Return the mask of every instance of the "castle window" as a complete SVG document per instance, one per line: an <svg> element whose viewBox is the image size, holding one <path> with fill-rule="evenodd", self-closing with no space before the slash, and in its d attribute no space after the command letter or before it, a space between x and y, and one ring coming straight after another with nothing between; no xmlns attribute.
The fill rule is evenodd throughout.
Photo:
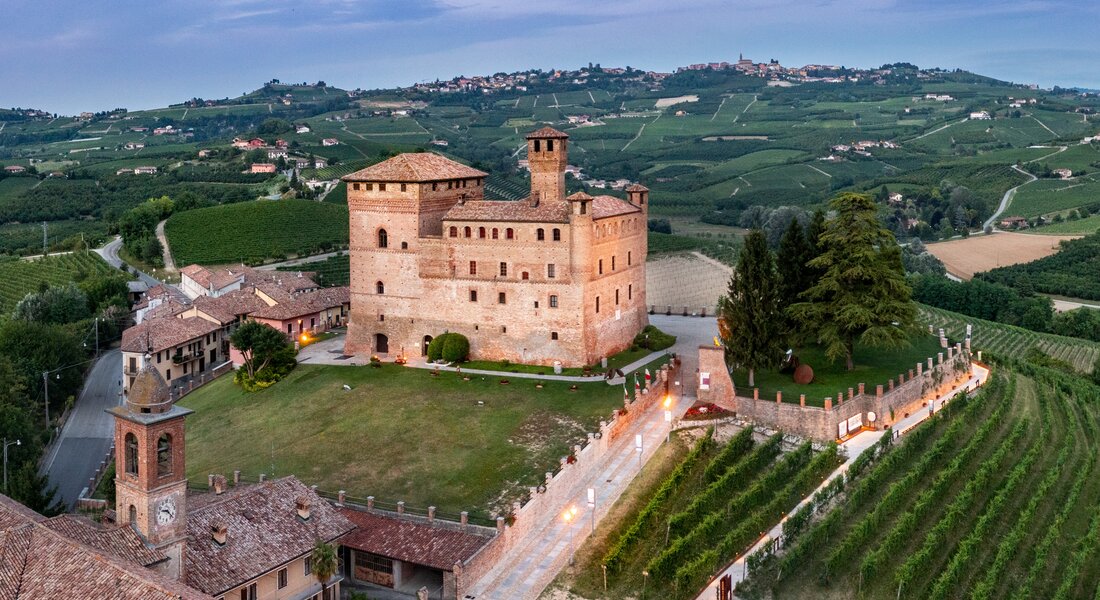
<svg viewBox="0 0 1100 600"><path fill-rule="evenodd" d="M611 261L611 267L612 271L616 271L616 258L613 254Z"/></svg>
<svg viewBox="0 0 1100 600"><path fill-rule="evenodd" d="M539 301L537 300L535 301L534 302L534 308L537 309L539 308Z"/></svg>
<svg viewBox="0 0 1100 600"><path fill-rule="evenodd" d="M512 228L507 228L506 231L506 239L510 240L514 239L514 229Z"/></svg>
<svg viewBox="0 0 1100 600"><path fill-rule="evenodd" d="M600 297L596 295L595 302L595 312L598 314L600 311Z"/></svg>
<svg viewBox="0 0 1100 600"><path fill-rule="evenodd" d="M127 474L138 475L138 452L136 436L131 432L126 434L124 443L125 447L125 470Z"/></svg>
<svg viewBox="0 0 1100 600"><path fill-rule="evenodd" d="M360 184L358 183L353 183L353 190L358 191L360 190Z"/></svg>
<svg viewBox="0 0 1100 600"><path fill-rule="evenodd" d="M386 183L379 183L378 187L379 191L386 191Z"/></svg>
<svg viewBox="0 0 1100 600"><path fill-rule="evenodd" d="M288 583L288 572L286 568L283 568L278 571L277 577L278 581L277 580L278 589L282 589L287 587Z"/></svg>
<svg viewBox="0 0 1100 600"><path fill-rule="evenodd" d="M403 241L401 244L401 249L405 250L408 249L408 243Z"/></svg>
<svg viewBox="0 0 1100 600"><path fill-rule="evenodd" d="M529 274L527 271L523 271L521 275L521 279L524 280L528 280L529 278Z"/></svg>
<svg viewBox="0 0 1100 600"><path fill-rule="evenodd" d="M472 233L471 227L467 226L464 229L464 237L469 238L471 237Z"/></svg>
<svg viewBox="0 0 1100 600"><path fill-rule="evenodd" d="M631 284L629 285L628 286L628 300L632 299L632 284Z"/></svg>
<svg viewBox="0 0 1100 600"><path fill-rule="evenodd" d="M547 140L547 145L546 150L551 153L554 149L553 145L553 141L554 140L551 139Z"/></svg>
<svg viewBox="0 0 1100 600"><path fill-rule="evenodd" d="M477 302L477 291L475 290L470 290L469 293L469 298L470 302Z"/></svg>
<svg viewBox="0 0 1100 600"><path fill-rule="evenodd" d="M506 277L508 268L507 267L507 263L505 262L500 262L499 265L499 272L501 277Z"/></svg>
<svg viewBox="0 0 1100 600"><path fill-rule="evenodd" d="M379 314L379 319L378 317L379 322L384 322L385 317L384 314Z"/></svg>
<svg viewBox="0 0 1100 600"><path fill-rule="evenodd" d="M452 181L448 181L447 184L449 190L453 188L453 183Z"/></svg>
<svg viewBox="0 0 1100 600"><path fill-rule="evenodd" d="M547 278L555 278L556 272L555 264L551 263L547 265Z"/></svg>
<svg viewBox="0 0 1100 600"><path fill-rule="evenodd" d="M502 326L501 328L501 332L502 334L506 334L507 332L507 328L506 326Z"/></svg>
<svg viewBox="0 0 1100 600"><path fill-rule="evenodd" d="M401 183L400 186L400 191L403 192L407 191L407 186L405 183Z"/></svg>
<svg viewBox="0 0 1100 600"><path fill-rule="evenodd" d="M458 231L457 227L453 226L452 225L449 229L449 233L450 237L454 238L458 236Z"/></svg>
<svg viewBox="0 0 1100 600"><path fill-rule="evenodd" d="M130 505L128 513L129 515L129 522L131 525L136 527L137 523L137 510L135 505Z"/></svg>
<svg viewBox="0 0 1100 600"><path fill-rule="evenodd" d="M472 275L477 275L477 262L475 261L470 261L469 264L469 274Z"/></svg>
<svg viewBox="0 0 1100 600"><path fill-rule="evenodd" d="M615 292L615 304L618 305L619 303L619 289L616 289Z"/></svg>
<svg viewBox="0 0 1100 600"><path fill-rule="evenodd" d="M559 339L558 334L558 332L551 332L551 340L553 340L555 341Z"/></svg>
<svg viewBox="0 0 1100 600"><path fill-rule="evenodd" d="M438 186L437 182L433 182L432 185L432 191L437 191L438 187Z"/></svg>
<svg viewBox="0 0 1100 600"><path fill-rule="evenodd" d="M373 183L365 183L364 186L366 191L373 191Z"/></svg>
<svg viewBox="0 0 1100 600"><path fill-rule="evenodd" d="M629 267L632 263L632 252L630 251L628 251L628 265Z"/></svg>
<svg viewBox="0 0 1100 600"><path fill-rule="evenodd" d="M380 295L382 295L385 293L384 288L384 283L381 281L377 281L376 284L376 293Z"/></svg>
<svg viewBox="0 0 1100 600"><path fill-rule="evenodd" d="M491 234L492 239L499 239L499 231L497 228L493 228Z"/></svg>
<svg viewBox="0 0 1100 600"><path fill-rule="evenodd" d="M545 239L545 234L544 229L540 228L539 227L536 231L537 242L538 241L544 241Z"/></svg>
<svg viewBox="0 0 1100 600"><path fill-rule="evenodd" d="M561 234L560 229L556 228L555 227L552 231L552 237L553 241L561 241Z"/></svg>
<svg viewBox="0 0 1100 600"><path fill-rule="evenodd" d="M506 293L504 292L499 292L498 295L498 304L506 304Z"/></svg>
<svg viewBox="0 0 1100 600"><path fill-rule="evenodd" d="M171 379L171 369L167 369L169 370L166 370L166 375L165 377L166 381L170 381Z"/></svg>
<svg viewBox="0 0 1100 600"><path fill-rule="evenodd" d="M535 141L534 139L534 151L536 152L540 152L541 150L541 145L540 140L536 139Z"/></svg>
<svg viewBox="0 0 1100 600"><path fill-rule="evenodd" d="M549 302L550 308L557 308L558 306L558 296L556 295L550 295L549 298Z"/></svg>
<svg viewBox="0 0 1100 600"><path fill-rule="evenodd" d="M603 263L602 259L598 259L598 274L603 274Z"/></svg>
<svg viewBox="0 0 1100 600"><path fill-rule="evenodd" d="M478 238L482 239L486 238L486 228L484 227L479 227L478 234Z"/></svg>
<svg viewBox="0 0 1100 600"><path fill-rule="evenodd" d="M388 248L388 235L385 229L379 229L378 234L378 248Z"/></svg>
<svg viewBox="0 0 1100 600"><path fill-rule="evenodd" d="M582 215L587 213L587 203L586 201L582 201L578 204L580 204L580 214L583 214Z"/></svg>
<svg viewBox="0 0 1100 600"><path fill-rule="evenodd" d="M160 436L157 442L157 475L161 477L172 474L172 440L170 435L166 433Z"/></svg>

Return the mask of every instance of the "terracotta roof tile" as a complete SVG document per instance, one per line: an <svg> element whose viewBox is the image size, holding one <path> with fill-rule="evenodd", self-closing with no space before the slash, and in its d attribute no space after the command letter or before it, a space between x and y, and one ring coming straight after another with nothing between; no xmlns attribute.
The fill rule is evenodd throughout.
<svg viewBox="0 0 1100 600"><path fill-rule="evenodd" d="M613 196L602 195L593 198L593 219L600 219L634 213L641 213L641 209L627 201Z"/></svg>
<svg viewBox="0 0 1100 600"><path fill-rule="evenodd" d="M444 216L444 221L475 221L568 223L571 210L568 202L560 200L540 200L536 206L530 198L516 201L496 200L467 201L462 204L455 204Z"/></svg>
<svg viewBox="0 0 1100 600"><path fill-rule="evenodd" d="M344 181L414 182L426 182L453 179L486 177L487 173L462 164L435 153L425 152L423 153L405 153L342 177Z"/></svg>
<svg viewBox="0 0 1100 600"><path fill-rule="evenodd" d="M455 563L466 561L493 539L489 537L380 514L345 508L340 509L341 513L356 525L356 529L341 540L342 545L396 559L451 572Z"/></svg>
<svg viewBox="0 0 1100 600"><path fill-rule="evenodd" d="M152 346L152 352L157 352L180 345L218 330L220 326L200 317L179 318L172 316L163 316L144 320L139 324L129 328L123 331L121 349L125 352L145 353L148 349L147 344Z"/></svg>
<svg viewBox="0 0 1100 600"><path fill-rule="evenodd" d="M325 288L303 293L285 301L281 301L274 305L263 307L251 313L251 317L269 319L286 320L317 313L327 309L339 307L350 302L350 288L346 286L341 287Z"/></svg>
<svg viewBox="0 0 1100 600"><path fill-rule="evenodd" d="M626 187L624 191L629 192L645 192L650 190L642 184L635 183Z"/></svg>
<svg viewBox="0 0 1100 600"><path fill-rule="evenodd" d="M562 138L568 138L569 136L563 132L548 126L547 126L526 135L526 139L544 139L549 138L553 139Z"/></svg>
<svg viewBox="0 0 1100 600"><path fill-rule="evenodd" d="M332 506L291 475L281 479L232 489L220 495L206 494L189 499L187 548L185 554L187 584L213 595L217 595L310 552L316 539L331 541L351 531L355 526ZM226 525L227 539L225 545L219 545L211 537L211 527L216 524ZM304 520L297 515L296 504L299 497L310 500L310 519Z"/></svg>
<svg viewBox="0 0 1100 600"><path fill-rule="evenodd" d="M257 296L252 288L248 288L227 293L218 297L200 296L194 300L193 306L212 318L217 319L220 324L225 325L232 323L241 315L246 315L267 306L265 302Z"/></svg>
<svg viewBox="0 0 1100 600"><path fill-rule="evenodd" d="M168 558L163 552L146 546L132 527L126 525L111 527L106 527L96 523L85 517L68 514L64 514L43 521L43 525L69 538L120 558L147 567L160 562Z"/></svg>

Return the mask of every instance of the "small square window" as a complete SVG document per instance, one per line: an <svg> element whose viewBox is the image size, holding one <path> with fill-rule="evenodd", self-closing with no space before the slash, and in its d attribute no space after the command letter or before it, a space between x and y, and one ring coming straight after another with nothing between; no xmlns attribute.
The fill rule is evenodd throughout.
<svg viewBox="0 0 1100 600"><path fill-rule="evenodd" d="M499 292L498 295L498 303L501 304L506 304L506 293L504 292Z"/></svg>
<svg viewBox="0 0 1100 600"><path fill-rule="evenodd" d="M507 333L507 328L506 326L502 326L501 329L501 333Z"/></svg>
<svg viewBox="0 0 1100 600"><path fill-rule="evenodd" d="M438 183L434 182L432 184L432 191L437 191L438 187Z"/></svg>
<svg viewBox="0 0 1100 600"><path fill-rule="evenodd" d="M385 317L384 314L379 314L379 319L378 317L379 322L384 322Z"/></svg>
<svg viewBox="0 0 1100 600"><path fill-rule="evenodd" d="M407 191L407 184L403 183L401 183L400 186L400 191L403 192Z"/></svg>
<svg viewBox="0 0 1100 600"><path fill-rule="evenodd" d="M471 302L477 302L477 291L475 290L470 290L469 293L469 298Z"/></svg>
<svg viewBox="0 0 1100 600"><path fill-rule="evenodd" d="M360 183L353 183L353 190L358 191L360 190Z"/></svg>
<svg viewBox="0 0 1100 600"><path fill-rule="evenodd" d="M384 183L379 183L379 191L386 191L386 184Z"/></svg>
<svg viewBox="0 0 1100 600"><path fill-rule="evenodd" d="M278 570L278 589L282 589L288 586L288 573L286 568Z"/></svg>
<svg viewBox="0 0 1100 600"><path fill-rule="evenodd" d="M366 183L365 186L365 190L368 191L373 191L374 185L373 187L373 183Z"/></svg>
<svg viewBox="0 0 1100 600"><path fill-rule="evenodd" d="M309 577L312 576L312 563L311 556L306 556L303 562L303 576Z"/></svg>
<svg viewBox="0 0 1100 600"><path fill-rule="evenodd" d="M558 296L556 295L551 295L549 298L550 307L553 308L557 308L558 306Z"/></svg>
<svg viewBox="0 0 1100 600"><path fill-rule="evenodd" d="M535 300L537 301L534 301L534 308L537 309L539 308L539 301Z"/></svg>
<svg viewBox="0 0 1100 600"><path fill-rule="evenodd" d="M557 340L559 339L558 334L558 332L551 332L551 340Z"/></svg>

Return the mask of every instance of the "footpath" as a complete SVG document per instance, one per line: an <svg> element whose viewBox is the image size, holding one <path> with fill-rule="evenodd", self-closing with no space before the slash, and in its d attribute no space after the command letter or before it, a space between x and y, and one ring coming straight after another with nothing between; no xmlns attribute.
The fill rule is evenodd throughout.
<svg viewBox="0 0 1100 600"><path fill-rule="evenodd" d="M747 576L747 557L770 544L781 546L783 542L782 530L784 522L811 500L814 494L825 487L836 478L844 475L852 463L866 450L874 446L884 434L883 430L860 433L839 445L847 453L848 459L825 479L822 484L805 498L755 544L720 571L695 599L698 600L716 600L719 580L729 574L734 591ZM892 429L894 435L900 437L939 410L959 392L972 392L985 383L989 375L989 370L972 362L972 377L939 397L932 399L928 410L921 410L898 422Z"/></svg>

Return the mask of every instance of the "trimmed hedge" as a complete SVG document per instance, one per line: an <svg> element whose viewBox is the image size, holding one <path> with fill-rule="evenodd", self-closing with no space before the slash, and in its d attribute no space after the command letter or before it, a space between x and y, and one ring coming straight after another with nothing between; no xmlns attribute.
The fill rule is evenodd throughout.
<svg viewBox="0 0 1100 600"><path fill-rule="evenodd" d="M451 363L463 362L467 359L469 352L469 341L464 335L452 332L448 332L440 335L432 339L427 348L427 357L430 362L441 360Z"/></svg>

